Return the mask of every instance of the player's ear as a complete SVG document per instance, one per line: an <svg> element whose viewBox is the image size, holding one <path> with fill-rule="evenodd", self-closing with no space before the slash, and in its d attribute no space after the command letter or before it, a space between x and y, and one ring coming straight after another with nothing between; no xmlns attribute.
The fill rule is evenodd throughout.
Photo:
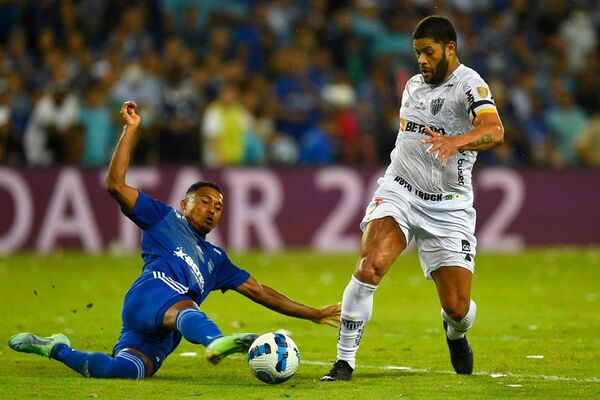
<svg viewBox="0 0 600 400"><path fill-rule="evenodd" d="M450 41L445 47L446 55L448 57L457 55L456 54L456 46L457 48L456 42L452 41Z"/></svg>
<svg viewBox="0 0 600 400"><path fill-rule="evenodd" d="M188 201L187 197L185 198L183 198L180 202L180 206L185 215L186 214L187 214Z"/></svg>

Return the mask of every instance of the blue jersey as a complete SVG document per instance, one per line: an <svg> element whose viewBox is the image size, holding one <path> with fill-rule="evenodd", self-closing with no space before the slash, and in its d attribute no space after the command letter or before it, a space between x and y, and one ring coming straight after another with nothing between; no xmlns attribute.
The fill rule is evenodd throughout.
<svg viewBox="0 0 600 400"><path fill-rule="evenodd" d="M150 197L139 190L139 195L133 211L125 215L143 230L141 242L144 273L152 273L157 277L163 277L166 283L170 283L175 290L184 289L191 298L199 305L212 290L225 290L237 288L249 278L249 273L233 264L228 257L224 250L208 242L205 236L194 230L184 215L163 203Z"/></svg>

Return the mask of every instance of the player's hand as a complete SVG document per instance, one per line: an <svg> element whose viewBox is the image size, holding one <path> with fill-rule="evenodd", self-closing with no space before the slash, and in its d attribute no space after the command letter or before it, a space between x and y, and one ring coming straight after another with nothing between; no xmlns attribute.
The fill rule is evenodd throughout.
<svg viewBox="0 0 600 400"><path fill-rule="evenodd" d="M341 315L341 303L337 303L323 307L319 309L321 315L313 321L320 324L326 324L336 328L339 327Z"/></svg>
<svg viewBox="0 0 600 400"><path fill-rule="evenodd" d="M445 136L429 128L425 128L425 133L431 137L422 140L422 142L429 145L426 150L427 153L433 155L435 159L440 161L443 166L447 166L449 158L458 152L459 148L456 136Z"/></svg>
<svg viewBox="0 0 600 400"><path fill-rule="evenodd" d="M136 112L137 104L133 101L125 101L122 106L120 110L120 115L121 113L122 118L126 125L135 128L139 126L141 118Z"/></svg>

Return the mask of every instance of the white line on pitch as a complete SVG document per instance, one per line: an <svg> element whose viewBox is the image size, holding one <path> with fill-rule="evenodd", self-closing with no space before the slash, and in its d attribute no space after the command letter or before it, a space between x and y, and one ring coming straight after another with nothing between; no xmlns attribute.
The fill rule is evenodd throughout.
<svg viewBox="0 0 600 400"><path fill-rule="evenodd" d="M526 379L536 379L554 381L566 381L586 383L600 383L600 378L596 377L586 378L582 378L546 375L530 375L514 374L509 372L503 373L476 372L472 375L485 376L489 376L493 378L508 377ZM398 370L414 372L418 372L438 374L449 374L454 375L455 373L451 371L426 369L422 368L415 368L404 366L397 366L391 365L383 366L361 365L356 365L360 369ZM331 362L305 360L301 360L302 365L303 364L325 366L330 366Z"/></svg>

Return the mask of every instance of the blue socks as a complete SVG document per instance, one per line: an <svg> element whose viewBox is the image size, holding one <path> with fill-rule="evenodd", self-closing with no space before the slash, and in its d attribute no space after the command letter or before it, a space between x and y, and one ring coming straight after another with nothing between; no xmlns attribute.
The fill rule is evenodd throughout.
<svg viewBox="0 0 600 400"><path fill-rule="evenodd" d="M64 344L58 344L52 351L51 358L62 362L70 368L86 377L103 378L143 379L147 372L144 362L138 355L123 351L119 352L114 358L104 353L92 352L86 352L75 350Z"/></svg>
<svg viewBox="0 0 600 400"><path fill-rule="evenodd" d="M51 358L60 361L85 377L102 378L142 379L146 376L151 374L151 371L147 371L143 359L137 355L126 351L121 351L113 357L103 353L78 351L64 344L57 344L51 352ZM176 328L189 342L206 346L215 339L224 336L214 322L209 319L206 314L195 308L186 308L178 313L176 320Z"/></svg>
<svg viewBox="0 0 600 400"><path fill-rule="evenodd" d="M176 328L182 335L189 342L206 346L212 342L214 339L224 336L214 322L207 317L205 313L195 308L187 308L180 311L176 318Z"/></svg>

